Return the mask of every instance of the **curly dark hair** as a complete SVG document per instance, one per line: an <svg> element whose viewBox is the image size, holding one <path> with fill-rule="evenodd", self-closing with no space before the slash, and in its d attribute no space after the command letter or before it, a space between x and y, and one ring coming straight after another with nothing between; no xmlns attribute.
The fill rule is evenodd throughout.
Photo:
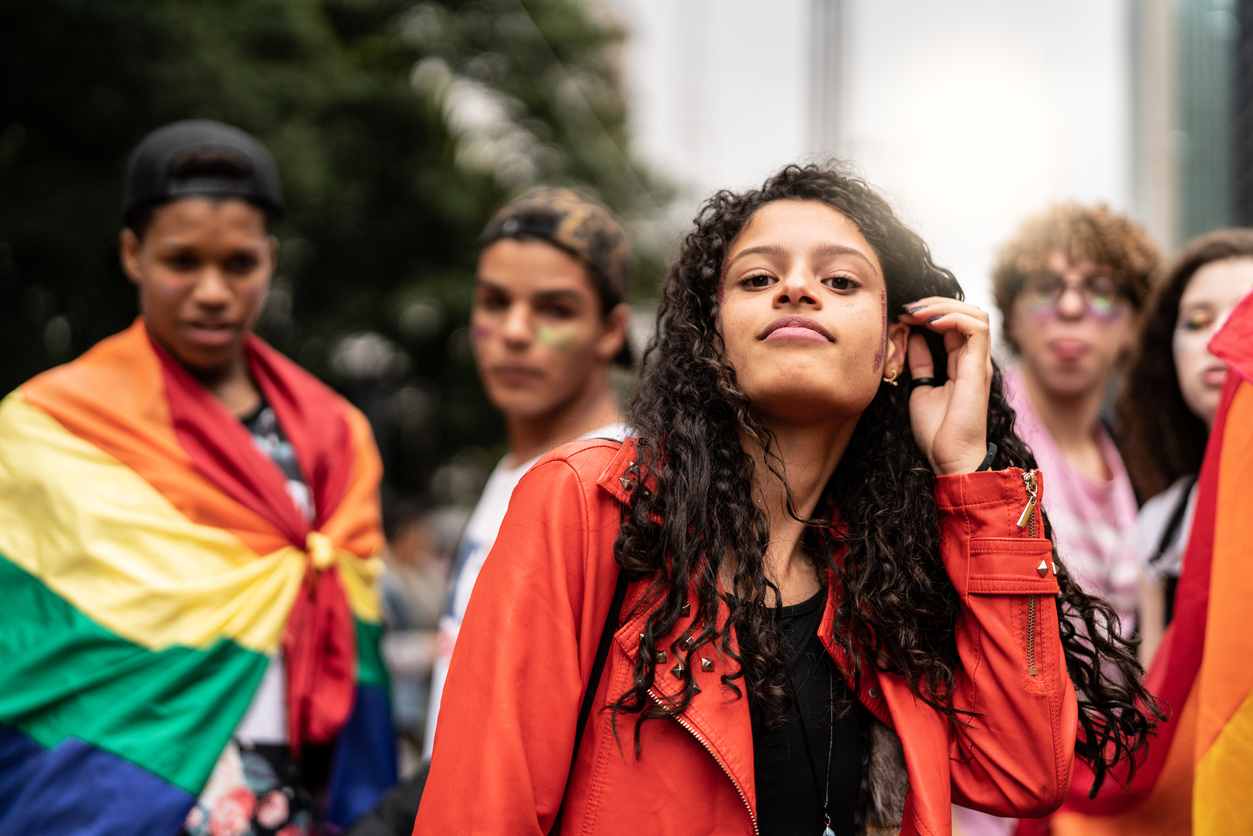
<svg viewBox="0 0 1253 836"><path fill-rule="evenodd" d="M742 684L771 722L779 723L790 705L788 665L777 617L777 591L763 568L769 521L754 500L754 459L740 443L741 436L761 443L769 469L782 473L770 431L759 422L731 367L716 323L724 262L729 247L759 208L778 200L817 200L851 219L879 257L887 285L888 312L900 311L903 303L932 295L964 298L953 273L933 263L927 244L897 218L885 200L861 179L840 167L791 165L767 180L761 189L740 193L718 192L704 205L669 272L657 317L657 331L644 356L641 379L630 407L630 421L637 434L637 466L641 468L615 546L616 561L629 576L652 579L640 606L657 607L644 626L642 646L652 648L675 627L694 587L690 627L668 650L689 666L702 646L712 644L738 664L738 671L721 679L739 697ZM961 613L959 597L942 564L933 470L913 439L906 387L882 386L863 415L804 535L820 577L832 571L841 594L834 618L834 639L853 659L857 681L867 665L903 676L918 697L958 722L965 721L951 699L960 665L954 632ZM1055 555L1061 594L1057 601L1068 672L1079 694L1081 734L1076 751L1093 764L1098 788L1110 763L1135 760L1155 723L1158 703L1142 689L1133 643L1118 636L1115 610L1102 599L1083 594ZM695 694L692 677L681 692L656 702L648 696L657 669L654 653L641 653L634 667L634 684L617 699L612 711L640 714L634 730L637 754L642 721L678 716ZM989 407L988 438L998 446L993 468L1036 466L1030 450L1013 432L1014 414L1003 395L1001 371L996 368ZM733 573L732 595L718 590L722 567Z"/></svg>
<svg viewBox="0 0 1253 836"><path fill-rule="evenodd" d="M999 252L993 272L993 285L995 300L1002 314L1004 339L1016 352L1018 348L1012 332L1010 310L1028 277L1047 268L1048 259L1053 252L1062 252L1072 265L1087 260L1111 271L1121 290L1136 311L1142 310L1150 291L1152 278L1160 263L1160 252L1143 228L1125 216L1114 212L1104 205L1089 207L1071 203L1053 205L1039 214L1026 219Z"/></svg>
<svg viewBox="0 0 1253 836"><path fill-rule="evenodd" d="M1208 437L1208 427L1186 404L1179 385L1172 347L1181 299L1194 275L1207 264L1233 258L1253 258L1253 229L1235 228L1215 231L1191 241L1168 267L1150 299L1117 409L1119 447L1138 495L1143 499L1154 497L1180 477L1199 473Z"/></svg>

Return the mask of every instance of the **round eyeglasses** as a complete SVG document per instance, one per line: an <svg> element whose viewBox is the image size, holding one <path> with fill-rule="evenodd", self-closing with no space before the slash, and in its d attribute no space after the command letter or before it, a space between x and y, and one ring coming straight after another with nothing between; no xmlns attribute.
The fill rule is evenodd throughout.
<svg viewBox="0 0 1253 836"><path fill-rule="evenodd" d="M1099 273L1087 276L1077 281L1069 281L1059 273L1043 272L1030 276L1024 284L1022 293L1028 303L1039 311L1055 312L1064 294L1073 290L1079 294L1085 305L1087 313L1097 319L1112 319L1121 314L1126 297L1119 282L1111 276Z"/></svg>

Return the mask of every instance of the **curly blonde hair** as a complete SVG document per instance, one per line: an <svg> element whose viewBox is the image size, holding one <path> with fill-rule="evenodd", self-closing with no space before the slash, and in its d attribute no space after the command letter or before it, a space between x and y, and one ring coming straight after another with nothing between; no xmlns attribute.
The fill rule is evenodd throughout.
<svg viewBox="0 0 1253 836"><path fill-rule="evenodd" d="M1061 252L1072 265L1087 260L1110 270L1136 312L1142 308L1150 292L1152 278L1161 263L1160 251L1143 228L1126 216L1113 212L1105 204L1089 207L1073 203L1055 204L1023 222L1012 239L1000 249L993 275L993 286L996 302L1004 318L1004 337L1016 352L1018 347L1012 333L1010 311L1027 278L1034 273L1047 269L1048 258L1055 252Z"/></svg>

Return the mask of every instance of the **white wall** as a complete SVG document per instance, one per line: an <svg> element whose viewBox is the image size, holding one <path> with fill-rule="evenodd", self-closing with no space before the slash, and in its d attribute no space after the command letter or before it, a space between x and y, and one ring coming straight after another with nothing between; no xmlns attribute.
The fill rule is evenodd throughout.
<svg viewBox="0 0 1253 836"><path fill-rule="evenodd" d="M636 149L679 186L689 207L719 188L743 188L759 183L774 169L797 158L804 145L807 128L808 0L602 0L629 32L624 71Z"/></svg>
<svg viewBox="0 0 1253 836"><path fill-rule="evenodd" d="M840 138L832 148L811 148L808 107L810 83L810 3L802 0L603 0L629 31L624 68L637 150L683 188L675 222L689 219L698 201L719 187L751 187L784 162L834 155L852 159L930 243L939 262L955 270L973 301L992 309L989 274L996 250L1023 217L1056 200L1104 201L1125 211L1130 199L1130 107L1128 0L1054 0L1048 4L1018 0L845 0Z"/></svg>
<svg viewBox="0 0 1253 836"><path fill-rule="evenodd" d="M1024 217L1057 200L1104 201L1125 211L1129 204L1130 148L1129 40L1125 6L1121 0L1054 0L1048 4L981 0L933 3L922 0L861 0L850 8L845 140L837 150L854 159L928 240L939 262L954 269L973 301L992 309L989 278L996 251Z"/></svg>

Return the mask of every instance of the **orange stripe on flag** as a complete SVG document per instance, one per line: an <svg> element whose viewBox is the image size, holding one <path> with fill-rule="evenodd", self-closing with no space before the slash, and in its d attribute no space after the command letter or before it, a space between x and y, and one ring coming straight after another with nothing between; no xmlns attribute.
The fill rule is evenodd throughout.
<svg viewBox="0 0 1253 836"><path fill-rule="evenodd" d="M1122 812L1110 815L1090 815L1072 812L1059 812L1050 819L1050 836L1178 836L1189 833L1191 822L1194 736L1197 707L1197 694L1194 688L1181 708L1176 708L1174 721L1177 725L1169 750L1157 781L1142 803Z"/></svg>
<svg viewBox="0 0 1253 836"><path fill-rule="evenodd" d="M1193 815L1194 832L1200 836L1253 832L1253 631L1248 630L1248 611L1253 602L1253 498L1248 482L1253 472L1253 384L1241 383L1234 393L1227 415L1222 443L1206 639L1199 678L1199 699Z"/></svg>
<svg viewBox="0 0 1253 836"><path fill-rule="evenodd" d="M112 456L140 475L193 523L228 530L259 555L269 554L289 544L262 517L228 496L190 465L189 458L179 443L172 427L160 364L148 344L142 321L138 320L126 332L98 344L73 363L48 371L20 387L25 400L45 411L70 432ZM141 435L133 430L136 415L145 429Z"/></svg>
<svg viewBox="0 0 1253 836"><path fill-rule="evenodd" d="M1253 690L1253 632L1248 629L1248 615L1253 602L1253 494L1249 482L1253 474L1253 385L1243 384L1237 389L1227 416L1221 454L1207 629L1200 679L1200 705L1197 734L1197 760L1213 745L1222 729Z"/></svg>
<svg viewBox="0 0 1253 836"><path fill-rule="evenodd" d="M366 417L354 409L347 409L345 415L357 454L354 458L353 471L349 479L345 495L338 511L323 527L323 532L343 548L357 555L373 555L381 552L384 546L378 500L376 493L382 474L382 464L373 441L372 433Z"/></svg>

